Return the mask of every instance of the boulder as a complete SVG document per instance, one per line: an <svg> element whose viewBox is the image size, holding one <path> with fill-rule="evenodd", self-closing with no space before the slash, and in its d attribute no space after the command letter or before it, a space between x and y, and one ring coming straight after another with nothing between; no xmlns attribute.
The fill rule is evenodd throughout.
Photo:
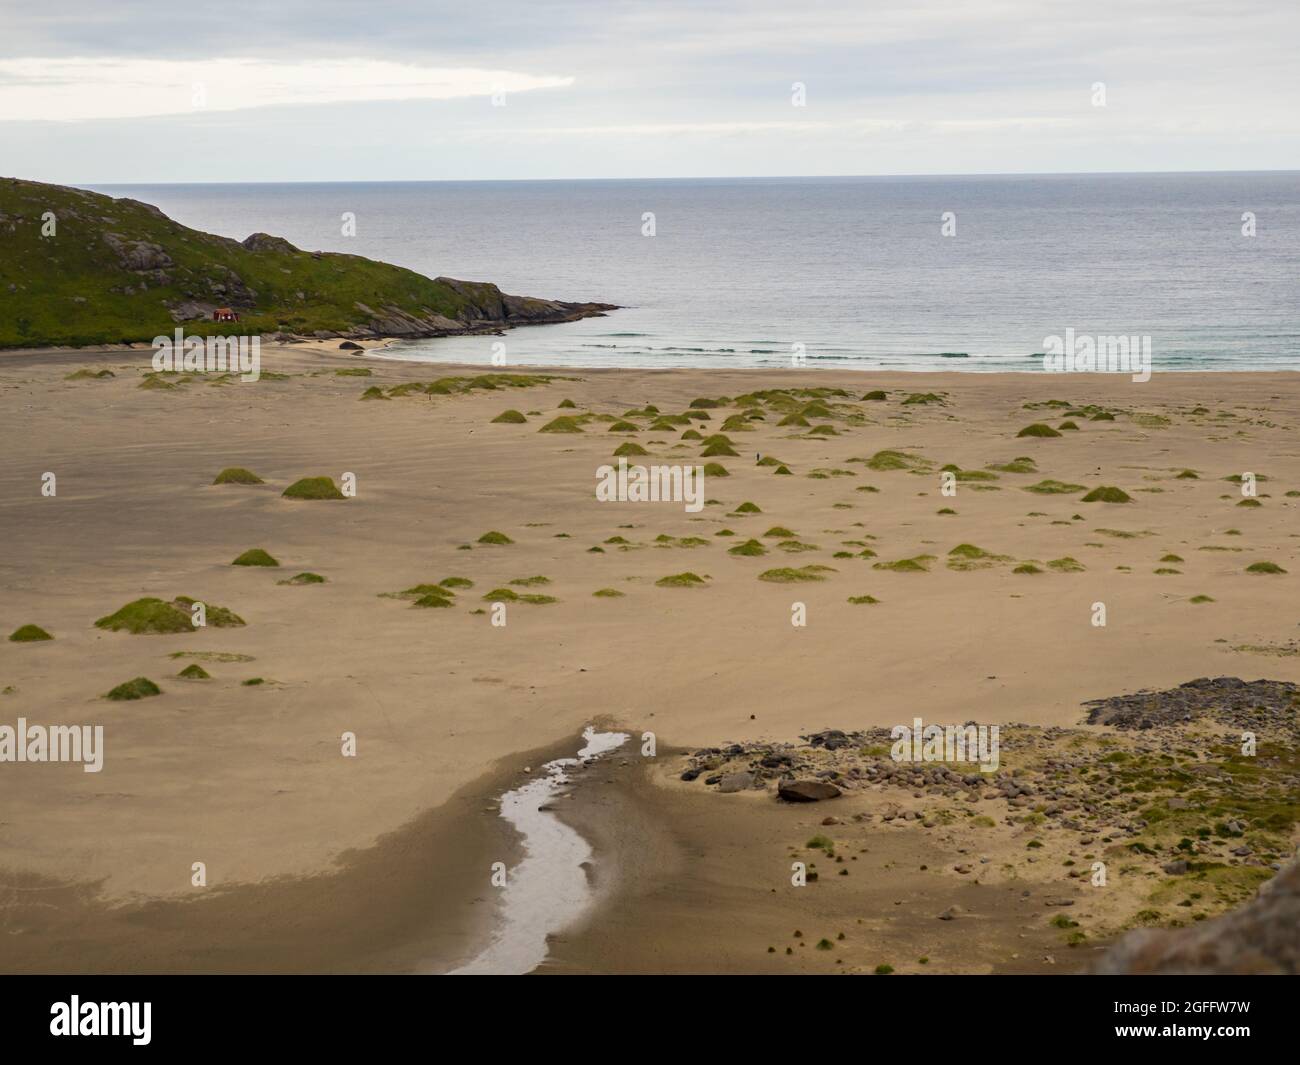
<svg viewBox="0 0 1300 1065"><path fill-rule="evenodd" d="M815 802L840 796L840 789L830 783L822 781L800 780L782 781L778 788L778 794L781 799L791 802Z"/></svg>

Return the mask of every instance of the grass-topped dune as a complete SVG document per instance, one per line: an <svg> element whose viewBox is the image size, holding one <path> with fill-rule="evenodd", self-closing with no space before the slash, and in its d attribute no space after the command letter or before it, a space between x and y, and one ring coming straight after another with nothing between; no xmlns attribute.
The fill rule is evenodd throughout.
<svg viewBox="0 0 1300 1065"><path fill-rule="evenodd" d="M280 563L276 559L263 549L259 548L252 548L242 553L232 561L231 565L249 567L279 567Z"/></svg>
<svg viewBox="0 0 1300 1065"><path fill-rule="evenodd" d="M287 487L282 494L283 498L298 500L341 500L346 498L330 477L326 476L302 478Z"/></svg>
<svg viewBox="0 0 1300 1065"><path fill-rule="evenodd" d="M1132 498L1122 489L1112 486L1100 486L1095 488L1082 497L1082 502L1101 502L1115 504L1132 502Z"/></svg>
<svg viewBox="0 0 1300 1065"><path fill-rule="evenodd" d="M192 608L197 600L181 596L169 602L153 597L141 598L126 604L114 613L100 618L94 623L95 627L109 631L122 631L134 634L175 634L195 631ZM227 608L205 603L206 626L215 628L238 627L245 625L245 621Z"/></svg>
<svg viewBox="0 0 1300 1065"><path fill-rule="evenodd" d="M33 624L24 624L14 631L8 638L10 642L40 642L52 640L53 636L39 625Z"/></svg>
<svg viewBox="0 0 1300 1065"><path fill-rule="evenodd" d="M213 481L213 485L224 485L228 484L243 485L260 485L265 483L263 479L247 469L240 467L230 467L222 470Z"/></svg>
<svg viewBox="0 0 1300 1065"><path fill-rule="evenodd" d="M706 586L707 578L688 571L682 573L666 576L656 580L655 584L660 587L673 588L692 588Z"/></svg>
<svg viewBox="0 0 1300 1065"><path fill-rule="evenodd" d="M180 319L188 333L199 335L312 334L358 337L443 335L576 320L613 309L610 305L565 302L507 295L491 283L427 277L401 267L346 254L300 250L284 239L257 232L241 242L182 226L148 204L68 187L9 178L0 180L0 218L6 219L5 254L0 261L0 291L5 291L5 314L0 317L0 348L145 342L172 331ZM240 311L239 322L214 322L211 311L225 305ZM58 217L57 237L41 235L47 211Z"/></svg>
<svg viewBox="0 0 1300 1065"><path fill-rule="evenodd" d="M759 574L758 579L772 583L799 583L823 581L827 579L825 574L836 572L833 567L815 564L797 568L785 567L767 570Z"/></svg>
<svg viewBox="0 0 1300 1065"><path fill-rule="evenodd" d="M118 685L105 694L103 698L114 701L133 701L162 694L161 689L150 679L143 677L138 677Z"/></svg>

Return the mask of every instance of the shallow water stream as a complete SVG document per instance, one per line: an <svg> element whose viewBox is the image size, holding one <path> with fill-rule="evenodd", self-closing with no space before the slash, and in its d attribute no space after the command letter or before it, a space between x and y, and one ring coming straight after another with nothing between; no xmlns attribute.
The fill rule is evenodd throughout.
<svg viewBox="0 0 1300 1065"><path fill-rule="evenodd" d="M569 779L565 770L591 761L623 745L629 737L624 733L602 733L589 726L583 732L584 745L573 758L556 759L543 765L544 775L502 795L500 813L521 835L524 857L509 873L502 894L501 919L487 947L471 961L451 972L455 974L521 974L530 972L546 959L548 935L567 927L589 907L593 897L583 865L594 857L587 841L548 810L541 809L562 792Z"/></svg>

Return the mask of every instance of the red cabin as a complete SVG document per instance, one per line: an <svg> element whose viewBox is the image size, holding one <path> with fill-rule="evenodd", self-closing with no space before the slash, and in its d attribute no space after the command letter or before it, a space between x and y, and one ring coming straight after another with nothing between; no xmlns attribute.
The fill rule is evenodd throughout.
<svg viewBox="0 0 1300 1065"><path fill-rule="evenodd" d="M214 310L213 315L213 320L220 322L235 322L239 321L239 315L231 309L227 307Z"/></svg>

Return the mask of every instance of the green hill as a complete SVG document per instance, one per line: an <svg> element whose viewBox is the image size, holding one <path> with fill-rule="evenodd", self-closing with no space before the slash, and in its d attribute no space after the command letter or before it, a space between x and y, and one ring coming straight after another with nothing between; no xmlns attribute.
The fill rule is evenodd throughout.
<svg viewBox="0 0 1300 1065"><path fill-rule="evenodd" d="M352 255L301 251L282 239L257 232L241 242L184 227L148 204L62 186L0 177L0 348L147 342L184 324L187 333L236 335L269 334L347 338L436 336L573 320L615 309L607 304L566 302L505 295L494 284L425 277L407 269ZM240 314L240 322L213 322L212 310L227 306ZM53 215L53 235L42 235L50 220Z"/></svg>

